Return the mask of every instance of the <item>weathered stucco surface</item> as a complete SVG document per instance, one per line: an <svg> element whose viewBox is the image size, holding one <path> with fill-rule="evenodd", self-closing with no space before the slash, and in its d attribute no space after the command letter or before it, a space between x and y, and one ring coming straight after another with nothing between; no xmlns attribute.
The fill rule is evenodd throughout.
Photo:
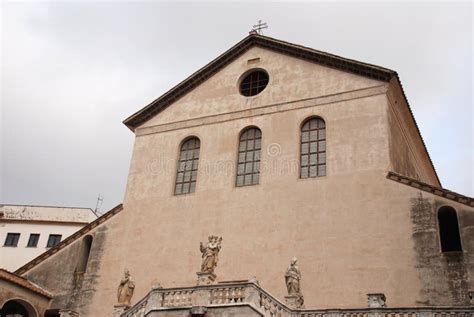
<svg viewBox="0 0 474 317"><path fill-rule="evenodd" d="M228 65L221 71L153 118L142 125L142 127L149 127L162 124L218 114L222 114L264 106L310 98L382 85L386 83L358 76L295 58L287 56L258 47L253 47ZM257 96L248 98L241 95L238 90L239 81L244 73L252 68L264 68L269 74L269 83L264 93ZM247 61L259 58L259 63L251 63Z"/></svg>
<svg viewBox="0 0 474 317"><path fill-rule="evenodd" d="M437 187L442 187L435 173L428 154L425 149L422 137L419 133L416 122L412 120L412 114L400 86L399 86L393 78L386 93L388 102L387 112L389 121L390 133L389 139L390 145L390 170L409 177L417 179Z"/></svg>
<svg viewBox="0 0 474 317"><path fill-rule="evenodd" d="M0 280L0 311L5 304L5 303L11 300L17 301L23 304L30 312L30 308L34 314L38 314L38 316L44 316L44 313L48 307L49 303L49 299L43 296L37 294L25 288L19 286L13 283L7 282L9 281Z"/></svg>
<svg viewBox="0 0 474 317"><path fill-rule="evenodd" d="M411 215L414 227L413 236L417 266L422 286L420 297L417 303L423 305L443 305L447 306L454 305L469 305L470 301L467 293L474 288L474 283L468 279L474 274L474 259L472 255L474 236L474 214L472 209L457 203L441 199L425 193L419 193L419 196L412 199ZM444 206L449 206L456 209L460 228L461 238L465 252L441 252L437 215L437 211Z"/></svg>
<svg viewBox="0 0 474 317"><path fill-rule="evenodd" d="M419 194L417 190L385 178L387 171L394 167L403 172L421 171L419 177L431 183L436 182L423 163L403 162L395 148L409 142L418 147L418 141L402 137L393 124L386 84L348 74L259 49L254 47L202 85L138 129L130 169L123 212L95 230L90 265L83 282L83 292L73 298L87 316L109 316L116 301L116 290L124 268L128 268L137 285L132 303L139 300L158 282L167 287L194 285L201 261L198 243L211 234L224 237L216 273L219 281L248 279L256 275L261 286L281 300L286 294L284 273L291 258L298 257L302 278L302 290L307 308L366 307L366 293L384 293L390 307L435 304L457 305L465 303L465 298L459 294L471 287L468 254L474 252L472 219L473 208L455 204L460 213L463 245L467 253L459 256L463 260L439 271L443 258L428 260L434 250L430 245L438 243L436 223L417 219L423 213L436 212L435 208L418 211L413 203ZM327 124L327 176L308 179L298 179L300 124L310 116L321 116ZM79 241L27 272L33 281L60 295L54 304L71 303L72 278L79 246ZM263 131L260 185L235 188L235 179L238 138L240 130L252 125ZM177 196L173 194L179 146L182 140L191 135L199 137L201 144L198 179L195 193ZM238 94L237 83L241 74L253 67L265 68L271 76L269 86L257 97L245 98ZM442 289L433 286L432 278L447 271L455 282L441 281ZM450 203L447 199L436 197L431 204ZM258 57L261 63L248 65L246 60ZM412 156L422 162L424 157L416 149ZM429 229L421 239L419 226ZM452 288L456 282L461 286L461 292ZM413 134L413 126L406 129Z"/></svg>
<svg viewBox="0 0 474 317"><path fill-rule="evenodd" d="M70 309L77 312L82 316L93 316L89 309L92 307L92 299L96 292L100 291L98 280L103 269L101 261L105 250L109 226L114 225L115 219L111 219L106 223L99 226L87 234L93 237L93 240L86 271L81 277L75 279L75 272L80 259L80 249L84 238L79 239L70 245L60 251L54 256L47 259L39 265L30 270L24 275L31 281L43 287L55 295L50 304L50 309Z"/></svg>

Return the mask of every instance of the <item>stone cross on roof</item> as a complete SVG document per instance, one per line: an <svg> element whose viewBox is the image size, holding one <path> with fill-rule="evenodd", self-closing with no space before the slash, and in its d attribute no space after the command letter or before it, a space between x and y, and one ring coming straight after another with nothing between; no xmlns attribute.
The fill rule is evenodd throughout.
<svg viewBox="0 0 474 317"><path fill-rule="evenodd" d="M260 19L256 25L253 25L252 30L248 33L253 34L251 33L256 34L254 33L262 35L263 34L262 29L264 29L268 28L268 26L266 22L261 23L263 22Z"/></svg>

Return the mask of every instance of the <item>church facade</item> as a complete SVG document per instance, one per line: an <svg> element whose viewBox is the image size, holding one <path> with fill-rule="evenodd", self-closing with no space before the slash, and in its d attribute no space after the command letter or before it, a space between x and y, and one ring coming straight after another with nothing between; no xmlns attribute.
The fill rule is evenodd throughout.
<svg viewBox="0 0 474 317"><path fill-rule="evenodd" d="M442 188L412 114L397 73L385 68L348 59L252 33L227 51L141 110L125 120L124 124L136 135L124 202L56 246L12 273L0 295L2 307L16 300L29 309L29 316L229 316L309 316L367 316L375 311L407 316L424 312L430 316L448 313L460 316L472 316L474 281L474 199Z"/></svg>

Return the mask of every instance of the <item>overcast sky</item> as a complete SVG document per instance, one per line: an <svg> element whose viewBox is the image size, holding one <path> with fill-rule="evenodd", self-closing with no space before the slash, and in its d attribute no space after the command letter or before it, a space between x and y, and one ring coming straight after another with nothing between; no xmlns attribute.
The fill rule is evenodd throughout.
<svg viewBox="0 0 474 317"><path fill-rule="evenodd" d="M103 212L123 201L134 136L121 122L243 38L255 22L262 19L270 25L265 35L396 70L399 74L428 150L444 187L473 197L473 156L472 43L472 4L448 2L352 2L348 3L298 2L236 2L223 4L216 2L2 2L1 13L1 174L0 203L57 205L94 207L99 193L104 196Z"/></svg>

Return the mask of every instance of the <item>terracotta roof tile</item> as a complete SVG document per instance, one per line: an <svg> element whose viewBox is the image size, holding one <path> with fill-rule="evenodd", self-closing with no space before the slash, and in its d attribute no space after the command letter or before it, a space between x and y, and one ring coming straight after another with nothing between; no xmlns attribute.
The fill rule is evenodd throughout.
<svg viewBox="0 0 474 317"><path fill-rule="evenodd" d="M0 279L13 283L24 288L26 288L36 293L46 297L49 298L53 298L52 294L43 289L35 284L27 280L27 279L16 274L0 268Z"/></svg>

